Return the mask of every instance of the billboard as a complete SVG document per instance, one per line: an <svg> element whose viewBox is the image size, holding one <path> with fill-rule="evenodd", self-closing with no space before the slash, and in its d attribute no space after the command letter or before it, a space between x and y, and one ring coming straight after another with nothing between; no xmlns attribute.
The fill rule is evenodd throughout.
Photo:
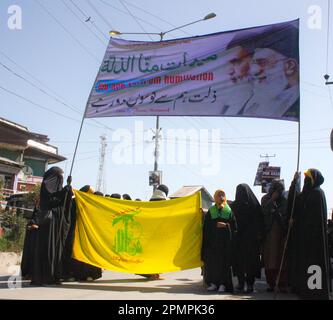
<svg viewBox="0 0 333 320"><path fill-rule="evenodd" d="M281 167L269 166L263 169L261 185L262 185L262 193L267 193L269 190L271 182L276 179L280 179L280 177Z"/></svg>
<svg viewBox="0 0 333 320"><path fill-rule="evenodd" d="M259 163L255 179L254 184L254 186L261 186L262 184L262 177L264 168L265 168L269 166L269 162L268 161L266 162L261 162Z"/></svg>
<svg viewBox="0 0 333 320"><path fill-rule="evenodd" d="M299 20L275 24L166 41L133 41L111 38L89 97L85 114L86 118L121 116L218 116L263 118L299 121Z"/></svg>

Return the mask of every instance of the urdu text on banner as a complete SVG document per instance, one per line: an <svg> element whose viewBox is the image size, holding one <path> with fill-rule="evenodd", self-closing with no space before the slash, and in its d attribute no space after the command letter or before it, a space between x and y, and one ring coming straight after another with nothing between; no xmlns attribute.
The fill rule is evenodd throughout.
<svg viewBox="0 0 333 320"><path fill-rule="evenodd" d="M248 117L299 121L300 100L299 83L299 19L288 22L211 34L202 36L155 42L133 41L111 38L88 100L85 114L85 118L120 116L213 116Z"/></svg>

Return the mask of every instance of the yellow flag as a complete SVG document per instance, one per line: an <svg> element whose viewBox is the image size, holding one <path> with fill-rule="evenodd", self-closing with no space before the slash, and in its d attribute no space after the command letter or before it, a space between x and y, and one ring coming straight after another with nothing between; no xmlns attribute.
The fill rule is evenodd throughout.
<svg viewBox="0 0 333 320"><path fill-rule="evenodd" d="M73 249L73 257L78 260L106 269L123 272L143 274L162 273L194 268L202 265L200 255L202 236L201 193L177 199L148 202L144 201L129 201L103 197L82 192L75 190L75 195L77 219Z"/></svg>

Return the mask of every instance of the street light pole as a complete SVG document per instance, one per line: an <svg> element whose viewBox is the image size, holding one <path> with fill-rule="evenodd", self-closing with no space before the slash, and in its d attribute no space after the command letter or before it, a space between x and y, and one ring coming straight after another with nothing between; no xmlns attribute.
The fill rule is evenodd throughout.
<svg viewBox="0 0 333 320"><path fill-rule="evenodd" d="M129 34L134 35L159 35L160 37L160 42L162 42L165 35L166 34L168 33L185 27L196 23L214 18L217 15L214 13L209 13L203 18L186 24L166 31L165 32L155 33L148 33L142 32L144 33L136 32L122 32L115 30L111 30L109 33L110 36L119 35ZM155 141L154 162L154 172L158 171L158 167L159 149L160 145L159 142L161 137L160 133L161 129L159 125L159 116L156 116L156 128L154 137ZM158 187L157 183L154 183L153 186L154 190Z"/></svg>
<svg viewBox="0 0 333 320"><path fill-rule="evenodd" d="M196 23L214 18L217 15L214 13L209 13L203 18L189 23L163 32L158 33L156 32L123 32L116 30L111 30L109 33L110 36L120 35L124 35L128 34L133 35L159 35L160 37L160 41L163 41L164 35L168 33L185 27Z"/></svg>
<svg viewBox="0 0 333 320"><path fill-rule="evenodd" d="M333 84L333 81L331 81L329 82L328 80L330 76L327 74L325 74L324 77L326 81L325 84L328 85Z"/></svg>

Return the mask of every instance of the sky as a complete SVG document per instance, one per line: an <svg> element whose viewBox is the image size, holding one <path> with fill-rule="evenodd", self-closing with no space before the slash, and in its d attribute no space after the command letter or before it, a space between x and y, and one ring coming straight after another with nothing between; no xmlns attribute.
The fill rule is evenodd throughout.
<svg viewBox="0 0 333 320"><path fill-rule="evenodd" d="M333 155L330 146L333 106L333 85L325 85L324 74L329 73L333 80L333 2L330 6L330 24L328 17L328 0L265 1L217 0L196 1L184 0L156 1L152 0L17 0L0 0L0 116L25 126L31 131L48 135L50 144L58 147L58 152L69 160L57 164L65 170L65 177L69 174L82 117L89 94L101 63L108 43L108 32L113 29L125 32L162 32L200 19L212 11L217 17L166 34L164 40L207 34L300 19L300 68L301 116L300 125L301 139L300 172L310 168L318 168L326 179L322 187L326 194L328 209L333 208ZM297 166L297 141L298 123L278 120L220 117L161 117L162 138L159 168L162 172L162 182L168 186L171 194L184 185L203 185L212 195L216 189L224 188L228 199L234 199L236 187L240 182L249 184L259 199L263 196L261 188L253 185L258 164L266 154L274 157L269 158L270 166L281 166L281 177L288 189ZM73 187L79 188L87 184L96 186L98 174L101 135L105 135L107 143L105 162L105 193L128 193L133 198L149 199L153 190L148 181L148 174L153 168L153 130L155 126L155 117L132 117L120 118L111 118L85 119L72 171ZM210 135L215 129L220 135L219 140L211 137L208 144L195 139L188 143L183 140L176 143L167 134L173 129L182 129L197 134L206 130ZM20 6L22 14L22 29L13 29L8 21L13 14L9 9L14 5ZM166 156L173 146L181 153L185 150L185 158L171 163ZM149 41L157 41L160 37L144 35L122 35L122 39Z"/></svg>

